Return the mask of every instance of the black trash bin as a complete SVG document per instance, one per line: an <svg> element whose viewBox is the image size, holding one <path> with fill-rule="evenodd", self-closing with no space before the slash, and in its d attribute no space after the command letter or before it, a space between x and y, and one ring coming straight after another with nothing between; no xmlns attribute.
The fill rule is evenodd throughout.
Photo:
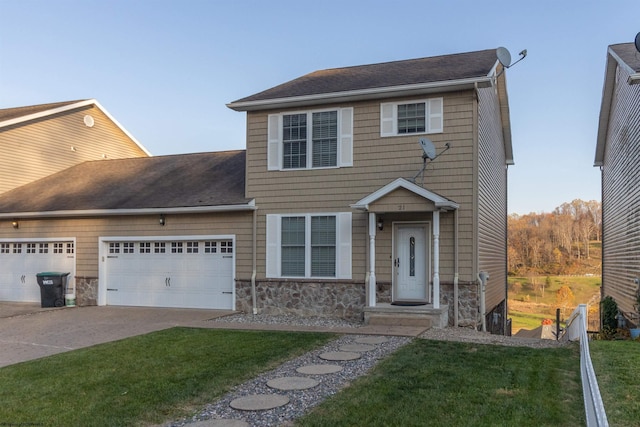
<svg viewBox="0 0 640 427"><path fill-rule="evenodd" d="M64 295L67 279L70 273L56 272L43 272L36 274L41 293L41 307L61 307L65 305Z"/></svg>

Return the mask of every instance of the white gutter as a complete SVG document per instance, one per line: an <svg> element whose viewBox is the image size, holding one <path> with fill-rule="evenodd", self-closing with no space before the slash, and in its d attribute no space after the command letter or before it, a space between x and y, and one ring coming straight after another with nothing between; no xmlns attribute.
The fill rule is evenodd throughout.
<svg viewBox="0 0 640 427"><path fill-rule="evenodd" d="M60 217L81 217L104 216L125 216L138 215L161 214L179 214L202 213L211 213L241 211L252 211L256 209L254 199L249 202L250 203L239 205L204 206L190 207L158 208L122 209L104 209L82 210L64 210L52 211L0 213L0 219L13 218L37 218Z"/></svg>
<svg viewBox="0 0 640 427"><path fill-rule="evenodd" d="M635 73L631 75L630 75L628 79L628 84L632 85L640 83L640 73Z"/></svg>
<svg viewBox="0 0 640 427"><path fill-rule="evenodd" d="M262 100L228 103L227 107L237 111L250 111L299 106L309 104L316 104L320 101L325 103L334 102L341 102L412 95L440 91L452 91L476 87L489 87L493 85L494 81L492 76L487 76L456 80L431 82L409 85L363 89L340 92L325 93L290 97Z"/></svg>
<svg viewBox="0 0 640 427"><path fill-rule="evenodd" d="M91 99L83 101L31 114L0 122L0 128L8 126L53 115L72 110L88 106L94 105L104 114L129 138L141 149L149 156L152 156L150 152L132 135L96 100L95 99Z"/></svg>
<svg viewBox="0 0 640 427"><path fill-rule="evenodd" d="M252 269L251 284L252 306L252 311L253 315L258 315L256 297L256 286L257 264L257 208L253 210L253 220L252 253Z"/></svg>

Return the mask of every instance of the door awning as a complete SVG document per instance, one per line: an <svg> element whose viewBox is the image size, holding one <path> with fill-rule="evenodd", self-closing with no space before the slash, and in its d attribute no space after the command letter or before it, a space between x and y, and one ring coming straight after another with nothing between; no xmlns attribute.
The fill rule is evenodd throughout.
<svg viewBox="0 0 640 427"><path fill-rule="evenodd" d="M456 202L421 187L403 178L399 178L388 184L351 205L351 208L372 212L379 212L396 211L398 205L403 205L403 210L409 212L414 211L447 211L456 210L460 207Z"/></svg>

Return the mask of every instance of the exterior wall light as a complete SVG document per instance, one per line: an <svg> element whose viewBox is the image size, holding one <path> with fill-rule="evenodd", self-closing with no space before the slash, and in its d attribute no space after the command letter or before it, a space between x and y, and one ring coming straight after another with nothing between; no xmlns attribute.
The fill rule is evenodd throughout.
<svg viewBox="0 0 640 427"><path fill-rule="evenodd" d="M159 220L159 224L162 226L166 225L165 224L165 218L163 214L161 214Z"/></svg>
<svg viewBox="0 0 640 427"><path fill-rule="evenodd" d="M15 229L18 229L19 228L19 224L18 221L13 221L12 223L12 227Z"/></svg>
<svg viewBox="0 0 640 427"><path fill-rule="evenodd" d="M378 230L382 231L384 226L384 224L383 217L379 216L378 219L377 224Z"/></svg>

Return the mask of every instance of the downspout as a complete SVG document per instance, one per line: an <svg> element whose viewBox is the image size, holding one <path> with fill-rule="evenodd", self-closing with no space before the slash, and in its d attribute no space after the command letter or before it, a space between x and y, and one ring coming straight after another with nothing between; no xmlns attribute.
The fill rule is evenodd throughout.
<svg viewBox="0 0 640 427"><path fill-rule="evenodd" d="M454 212L454 283L454 326L457 327L459 326L459 266L458 241L458 208Z"/></svg>
<svg viewBox="0 0 640 427"><path fill-rule="evenodd" d="M480 283L480 301L481 323L481 331L486 332L486 319L485 310L486 312L485 302L486 284L489 278L489 274L485 271L481 271L478 275L478 279Z"/></svg>
<svg viewBox="0 0 640 427"><path fill-rule="evenodd" d="M252 267L251 284L252 306L252 311L253 315L258 315L256 297L256 286L257 264L257 208L253 212L253 219L252 242Z"/></svg>

